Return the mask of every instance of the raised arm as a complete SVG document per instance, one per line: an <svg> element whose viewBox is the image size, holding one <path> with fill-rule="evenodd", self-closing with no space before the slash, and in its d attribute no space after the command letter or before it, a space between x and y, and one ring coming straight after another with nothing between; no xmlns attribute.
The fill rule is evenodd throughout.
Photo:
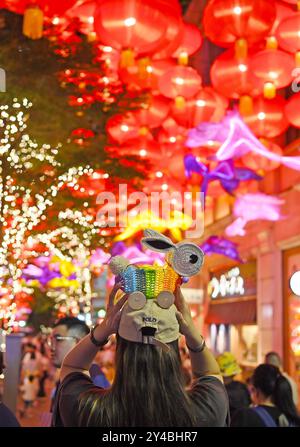
<svg viewBox="0 0 300 447"><path fill-rule="evenodd" d="M120 320L122 307L126 301L128 295L124 295L114 306L114 298L121 285L116 284L112 290L110 296L106 315L102 323L96 326L93 332L94 339L99 345L93 344L90 333L86 336L67 354L63 361L60 376L61 381L69 374L72 372L82 372L88 374L89 368L101 345L105 344L109 336L117 332Z"/></svg>
<svg viewBox="0 0 300 447"><path fill-rule="evenodd" d="M210 350L206 347L204 338L199 334L193 322L190 310L188 305L185 301L182 293L180 287L177 287L175 294L175 304L177 308L177 317L180 327L180 331L185 337L187 346L190 354L193 374L195 377L208 376L214 376L223 382L223 381L218 364Z"/></svg>

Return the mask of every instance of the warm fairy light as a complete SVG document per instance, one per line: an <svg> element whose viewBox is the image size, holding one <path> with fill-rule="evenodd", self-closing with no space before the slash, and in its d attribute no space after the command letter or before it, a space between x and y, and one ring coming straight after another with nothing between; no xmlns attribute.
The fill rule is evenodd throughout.
<svg viewBox="0 0 300 447"><path fill-rule="evenodd" d="M89 24L93 24L94 22L94 18L95 17L91 16L90 17L89 16L87 20Z"/></svg>
<svg viewBox="0 0 300 447"><path fill-rule="evenodd" d="M60 22L60 18L58 17L54 17L52 20L53 25L58 25Z"/></svg>
<svg viewBox="0 0 300 447"><path fill-rule="evenodd" d="M128 17L130 18L126 18L124 21L125 26L130 27L135 25L136 23L136 18L132 17Z"/></svg>
<svg viewBox="0 0 300 447"><path fill-rule="evenodd" d="M157 171L156 173L156 177L160 178L163 177L163 173L161 171Z"/></svg>
<svg viewBox="0 0 300 447"><path fill-rule="evenodd" d="M176 141L176 137L175 136L171 136L169 139L169 140L171 143L175 143Z"/></svg>
<svg viewBox="0 0 300 447"><path fill-rule="evenodd" d="M146 72L149 73L153 73L153 67L149 65L146 67Z"/></svg>
<svg viewBox="0 0 300 447"><path fill-rule="evenodd" d="M112 52L113 48L109 46L105 46L103 47L102 48L103 52L109 53Z"/></svg>
<svg viewBox="0 0 300 447"><path fill-rule="evenodd" d="M143 149L141 149L139 153L141 157L145 157L147 154L147 150Z"/></svg>
<svg viewBox="0 0 300 447"><path fill-rule="evenodd" d="M161 189L164 191L168 190L168 185L166 184L162 184Z"/></svg>
<svg viewBox="0 0 300 447"><path fill-rule="evenodd" d="M259 112L257 116L259 120L263 120L267 117L266 116L265 112Z"/></svg>
<svg viewBox="0 0 300 447"><path fill-rule="evenodd" d="M121 125L120 129L122 130L120 131L127 132L129 131L129 127L127 125L123 124L124 125Z"/></svg>

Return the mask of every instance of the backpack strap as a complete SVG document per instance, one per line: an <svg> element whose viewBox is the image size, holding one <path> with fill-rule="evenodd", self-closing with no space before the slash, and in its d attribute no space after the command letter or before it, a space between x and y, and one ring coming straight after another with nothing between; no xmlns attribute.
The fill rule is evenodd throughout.
<svg viewBox="0 0 300 447"><path fill-rule="evenodd" d="M277 427L277 424L267 410L266 410L260 406L259 406L251 408L252 412L253 411L258 415L263 422L266 427Z"/></svg>

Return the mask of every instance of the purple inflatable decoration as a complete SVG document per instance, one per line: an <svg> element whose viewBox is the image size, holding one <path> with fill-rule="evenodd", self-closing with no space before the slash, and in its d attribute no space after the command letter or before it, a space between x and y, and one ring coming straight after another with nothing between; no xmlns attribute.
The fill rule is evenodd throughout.
<svg viewBox="0 0 300 447"><path fill-rule="evenodd" d="M215 235L208 238L204 243L200 245L200 247L206 255L216 254L220 254L239 262L243 262L239 255L237 245L231 241L225 238L216 236Z"/></svg>
<svg viewBox="0 0 300 447"><path fill-rule="evenodd" d="M218 123L203 122L194 129L190 130L188 134L188 138L186 142L187 147L194 147L205 146L210 141L214 141L222 143L216 154L216 159L221 161L241 157L250 151L268 159L279 162L288 167L295 170L300 170L300 156L282 156L269 151L256 137L245 123L237 110L232 110L227 112L223 120Z"/></svg>
<svg viewBox="0 0 300 447"><path fill-rule="evenodd" d="M186 177L190 178L192 172L195 172L203 177L201 191L206 195L209 182L219 180L224 190L230 194L240 185L240 181L253 180L260 180L263 178L248 168L236 168L232 160L221 161L216 168L210 171L208 166L198 160L191 154L185 156L184 161Z"/></svg>

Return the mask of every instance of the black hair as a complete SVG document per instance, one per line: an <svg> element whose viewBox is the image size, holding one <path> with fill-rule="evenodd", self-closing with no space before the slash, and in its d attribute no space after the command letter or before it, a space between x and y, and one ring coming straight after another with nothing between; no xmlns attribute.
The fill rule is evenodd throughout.
<svg viewBox="0 0 300 447"><path fill-rule="evenodd" d="M29 382L33 382L33 381L35 377L34 375L29 375L28 378Z"/></svg>
<svg viewBox="0 0 300 447"><path fill-rule="evenodd" d="M60 319L55 322L53 327L56 327L62 325L66 326L69 332L72 328L76 334L80 335L80 338L86 335L90 332L90 330L86 323L84 321L77 319L79 318L67 316Z"/></svg>
<svg viewBox="0 0 300 447"><path fill-rule="evenodd" d="M271 398L275 406L286 416L290 423L300 426L300 418L298 414L297 409L293 400L292 388L288 380L282 375L277 367L269 364L260 364L254 371L252 378L252 382L253 386L262 392L264 396Z"/></svg>

